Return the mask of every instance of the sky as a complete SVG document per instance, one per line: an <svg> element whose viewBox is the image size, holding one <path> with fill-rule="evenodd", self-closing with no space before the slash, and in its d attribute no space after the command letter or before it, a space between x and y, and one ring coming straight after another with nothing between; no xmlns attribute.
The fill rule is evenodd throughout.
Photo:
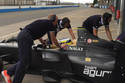
<svg viewBox="0 0 125 83"><path fill-rule="evenodd" d="M60 1L65 2L69 2L82 3L92 3L94 1L92 0L61 0Z"/></svg>

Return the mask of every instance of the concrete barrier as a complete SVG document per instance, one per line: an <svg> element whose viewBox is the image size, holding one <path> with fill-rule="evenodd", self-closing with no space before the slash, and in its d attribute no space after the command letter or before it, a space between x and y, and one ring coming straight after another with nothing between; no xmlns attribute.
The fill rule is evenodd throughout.
<svg viewBox="0 0 125 83"><path fill-rule="evenodd" d="M14 12L21 11L25 11L38 10L49 9L62 8L75 7L80 7L76 5L72 5L74 6L42 6L44 7L36 6L28 6L22 7L24 6L11 7L13 8L7 7L9 8L5 7L5 9L3 6L3 9L0 9L0 13Z"/></svg>

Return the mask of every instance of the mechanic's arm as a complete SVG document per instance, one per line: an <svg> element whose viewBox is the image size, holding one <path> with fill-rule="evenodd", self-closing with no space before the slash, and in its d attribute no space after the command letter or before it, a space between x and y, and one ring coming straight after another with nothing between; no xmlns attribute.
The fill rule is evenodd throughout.
<svg viewBox="0 0 125 83"><path fill-rule="evenodd" d="M94 28L93 29L93 35L97 37L98 37L98 29Z"/></svg>
<svg viewBox="0 0 125 83"><path fill-rule="evenodd" d="M112 37L111 33L108 26L106 28L105 26L106 33L109 40L112 41L113 40Z"/></svg>
<svg viewBox="0 0 125 83"><path fill-rule="evenodd" d="M61 47L56 38L55 33L56 32L52 31L51 30L50 35L52 43L54 43L57 47L61 48Z"/></svg>
<svg viewBox="0 0 125 83"><path fill-rule="evenodd" d="M73 29L68 29L69 32L73 40L75 40L76 39L74 34L72 30Z"/></svg>

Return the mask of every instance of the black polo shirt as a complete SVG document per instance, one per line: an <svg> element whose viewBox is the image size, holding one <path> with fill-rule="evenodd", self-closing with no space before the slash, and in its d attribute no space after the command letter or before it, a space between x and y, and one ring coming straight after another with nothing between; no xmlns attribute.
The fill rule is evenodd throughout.
<svg viewBox="0 0 125 83"><path fill-rule="evenodd" d="M29 31L33 39L34 40L38 39L43 36L48 32L51 31L55 31L56 27L54 25L53 27L52 21L48 20L44 19L46 20L38 20L33 22L25 27L24 30L25 30Z"/></svg>
<svg viewBox="0 0 125 83"><path fill-rule="evenodd" d="M105 25L103 26L106 26L104 27L109 26L109 23L105 24L106 25L103 24L103 20L101 15L94 15L89 17L84 21L82 26L91 32L93 32L93 28L97 29L101 26Z"/></svg>

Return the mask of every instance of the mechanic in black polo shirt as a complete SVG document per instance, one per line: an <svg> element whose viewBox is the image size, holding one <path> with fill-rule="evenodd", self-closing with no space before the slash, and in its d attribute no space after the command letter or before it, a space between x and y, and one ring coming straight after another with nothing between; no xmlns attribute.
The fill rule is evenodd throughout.
<svg viewBox="0 0 125 83"><path fill-rule="evenodd" d="M112 14L105 12L107 13L105 13L102 15L94 15L87 18L83 23L82 27L87 29L90 33L97 37L98 35L98 28L104 25L105 27L105 29L108 39L112 41L113 40L112 37L111 33L109 29L109 23L110 23L112 18Z"/></svg>
<svg viewBox="0 0 125 83"><path fill-rule="evenodd" d="M67 28L73 40L75 40L76 39L71 27L69 18L65 17L63 19L59 19L57 24L55 32L55 36L57 36L57 33L62 30L66 28ZM48 43L51 44L52 44L50 36L50 32L48 32L48 41L49 39ZM52 19L53 15L49 15L48 18L50 21Z"/></svg>
<svg viewBox="0 0 125 83"><path fill-rule="evenodd" d="M24 77L25 73L29 66L31 62L31 54L33 42L33 40L39 39L42 42L40 43L44 43L44 40L43 42L42 38L49 30L50 32L52 41L54 42L57 47L61 48L61 46L59 45L57 40L55 36L53 31L55 31L55 25L57 24L58 18L55 14L53 17L53 19L49 20L38 20L28 25L22 30L21 31L18 35L17 39L18 43L19 53L19 60L15 65L11 67L6 70L2 71L2 75L4 76L6 83L18 83L22 83L22 81ZM10 76L11 76L14 75L14 77L13 82L11 81Z"/></svg>

